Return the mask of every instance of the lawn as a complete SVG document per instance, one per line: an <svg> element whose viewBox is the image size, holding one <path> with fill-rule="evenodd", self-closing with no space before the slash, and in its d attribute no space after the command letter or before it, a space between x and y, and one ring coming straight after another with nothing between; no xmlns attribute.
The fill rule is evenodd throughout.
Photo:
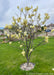
<svg viewBox="0 0 54 75"><path fill-rule="evenodd" d="M13 42L10 46L9 43L5 44L0 44L0 75L41 75L43 74L35 74L38 73L54 73L54 71L52 71L52 68L54 68L54 37L50 37L49 39L49 43L48 43L44 45L42 45L36 48L36 51L35 49L31 56L30 62L34 63L35 64L35 68L29 71L23 71L20 69L20 65L26 62L26 58L22 56L21 52L22 51L18 49L18 48L20 44L17 43L19 42ZM42 40L39 38L34 40L35 45L40 41ZM45 74L42 75L46 75L47 74Z"/></svg>

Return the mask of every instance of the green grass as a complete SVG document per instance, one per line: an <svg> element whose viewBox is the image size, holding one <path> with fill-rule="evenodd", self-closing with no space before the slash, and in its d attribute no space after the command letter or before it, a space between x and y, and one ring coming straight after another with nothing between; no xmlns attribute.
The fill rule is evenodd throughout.
<svg viewBox="0 0 54 75"><path fill-rule="evenodd" d="M25 56L24 58L21 54L21 50L18 49L19 45L18 42L13 42L10 46L7 42L7 44L0 44L0 75L29 75L30 72L31 74L32 75L33 75L34 72L34 74L35 75L38 75L36 74L35 73L54 73L54 71L52 71L52 68L54 68L54 37L50 37L52 38L49 38L49 43L48 43L44 45L42 45L35 49L31 56L30 62L34 63L35 65L34 69L33 69L29 71L23 71L20 69L20 65L26 62ZM42 40L39 38L34 40L35 46L37 41L37 43ZM37 74L39 75L41 74Z"/></svg>

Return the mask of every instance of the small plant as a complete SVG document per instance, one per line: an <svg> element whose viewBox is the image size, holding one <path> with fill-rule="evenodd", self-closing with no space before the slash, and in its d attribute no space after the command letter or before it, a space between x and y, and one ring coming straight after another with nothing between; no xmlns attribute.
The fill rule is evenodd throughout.
<svg viewBox="0 0 54 75"><path fill-rule="evenodd" d="M35 8L32 7L34 6L29 7L25 7L25 9L21 8L21 10L18 5L17 9L18 7L18 12L21 14L17 15L17 18L13 17L13 20L12 25L7 26L4 28L7 28L11 30L11 31L15 31L16 33L15 34L11 34L11 37L14 38L18 39L19 42L17 43L20 43L20 49L22 49L22 53L21 54L26 57L27 61L27 66L28 68L29 64L32 52L40 45L45 41L48 42L48 36L45 37L45 40L43 40L40 42L39 43L39 44L34 47L34 45L33 41L35 37L35 35L39 32L37 31L42 29L40 29L41 27L41 25L45 24L45 23L49 18L49 16L46 12L45 15L44 19L42 22L40 12L38 15L38 6ZM9 34L6 33L8 37L9 37ZM15 29L14 30L14 28L15 28ZM10 44L11 44L11 43L10 42Z"/></svg>

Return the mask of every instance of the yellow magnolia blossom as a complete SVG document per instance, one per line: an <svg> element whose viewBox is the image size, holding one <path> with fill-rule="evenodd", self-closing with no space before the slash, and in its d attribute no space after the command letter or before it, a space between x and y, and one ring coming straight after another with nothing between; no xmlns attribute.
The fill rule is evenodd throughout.
<svg viewBox="0 0 54 75"><path fill-rule="evenodd" d="M13 25L15 25L15 22L12 22Z"/></svg>
<svg viewBox="0 0 54 75"><path fill-rule="evenodd" d="M38 6L32 11L35 12L38 10Z"/></svg>
<svg viewBox="0 0 54 75"><path fill-rule="evenodd" d="M32 4L31 6L31 10L33 8Z"/></svg>
<svg viewBox="0 0 54 75"><path fill-rule="evenodd" d="M29 13L28 18L31 18L31 15Z"/></svg>
<svg viewBox="0 0 54 75"><path fill-rule="evenodd" d="M19 31L19 29L16 30Z"/></svg>
<svg viewBox="0 0 54 75"><path fill-rule="evenodd" d="M9 42L9 44L12 44L12 42Z"/></svg>
<svg viewBox="0 0 54 75"><path fill-rule="evenodd" d="M6 36L7 34L7 32L5 31Z"/></svg>
<svg viewBox="0 0 54 75"><path fill-rule="evenodd" d="M42 24L45 24L45 21L43 21Z"/></svg>
<svg viewBox="0 0 54 75"><path fill-rule="evenodd" d="M25 36L27 36L27 32L25 30L24 35Z"/></svg>
<svg viewBox="0 0 54 75"><path fill-rule="evenodd" d="M19 9L19 6L16 7Z"/></svg>
<svg viewBox="0 0 54 75"><path fill-rule="evenodd" d="M11 29L12 27L13 26L9 25L8 28Z"/></svg>
<svg viewBox="0 0 54 75"><path fill-rule="evenodd" d="M13 34L11 34L11 38L15 37L15 35Z"/></svg>
<svg viewBox="0 0 54 75"><path fill-rule="evenodd" d="M14 16L12 18L14 19L12 20L16 22L16 20Z"/></svg>
<svg viewBox="0 0 54 75"><path fill-rule="evenodd" d="M54 71L54 68L51 69Z"/></svg>
<svg viewBox="0 0 54 75"><path fill-rule="evenodd" d="M45 42L48 42L48 38L50 37L46 36L45 37Z"/></svg>
<svg viewBox="0 0 54 75"><path fill-rule="evenodd" d="M21 35L22 34L18 33L18 36L21 37Z"/></svg>
<svg viewBox="0 0 54 75"><path fill-rule="evenodd" d="M33 49L31 49L30 48L29 53L33 51Z"/></svg>
<svg viewBox="0 0 54 75"><path fill-rule="evenodd" d="M45 30L48 28L45 26L44 29Z"/></svg>
<svg viewBox="0 0 54 75"><path fill-rule="evenodd" d="M53 28L51 31L52 33L54 30Z"/></svg>
<svg viewBox="0 0 54 75"><path fill-rule="evenodd" d="M26 28L28 25L29 24L26 24Z"/></svg>
<svg viewBox="0 0 54 75"><path fill-rule="evenodd" d="M46 36L45 35L45 39L48 39L50 37Z"/></svg>
<svg viewBox="0 0 54 75"><path fill-rule="evenodd" d="M7 34L8 37L11 35Z"/></svg>
<svg viewBox="0 0 54 75"><path fill-rule="evenodd" d="M48 38L47 40L44 41L48 43Z"/></svg>
<svg viewBox="0 0 54 75"><path fill-rule="evenodd" d="M28 24L27 23L27 19L24 19L23 22L24 25Z"/></svg>
<svg viewBox="0 0 54 75"><path fill-rule="evenodd" d="M25 51L23 49L22 54L24 57L25 55Z"/></svg>
<svg viewBox="0 0 54 75"><path fill-rule="evenodd" d="M20 22L21 21L21 17L20 17L16 19L18 20L16 21Z"/></svg>
<svg viewBox="0 0 54 75"><path fill-rule="evenodd" d="M21 33L22 31L23 30L18 31Z"/></svg>
<svg viewBox="0 0 54 75"><path fill-rule="evenodd" d="M45 16L48 16L48 13L45 13Z"/></svg>
<svg viewBox="0 0 54 75"><path fill-rule="evenodd" d="M32 8L26 7L25 6L25 10L28 11Z"/></svg>
<svg viewBox="0 0 54 75"><path fill-rule="evenodd" d="M23 8L21 8L21 12L23 12Z"/></svg>
<svg viewBox="0 0 54 75"><path fill-rule="evenodd" d="M39 13L38 18L40 20L41 20L40 15Z"/></svg>
<svg viewBox="0 0 54 75"><path fill-rule="evenodd" d="M23 45L20 45L21 48Z"/></svg>
<svg viewBox="0 0 54 75"><path fill-rule="evenodd" d="M8 28L8 24L6 24L5 28Z"/></svg>
<svg viewBox="0 0 54 75"><path fill-rule="evenodd" d="M31 14L31 16L34 16L34 14Z"/></svg>
<svg viewBox="0 0 54 75"><path fill-rule="evenodd" d="M36 27L34 26L33 24L32 28Z"/></svg>
<svg viewBox="0 0 54 75"><path fill-rule="evenodd" d="M19 39L19 37L16 33L15 38L18 39Z"/></svg>
<svg viewBox="0 0 54 75"><path fill-rule="evenodd" d="M49 19L51 17L47 14L49 13L45 13L45 15L44 19Z"/></svg>
<svg viewBox="0 0 54 75"><path fill-rule="evenodd" d="M36 26L32 25L34 26L30 26L30 28L34 28Z"/></svg>
<svg viewBox="0 0 54 75"><path fill-rule="evenodd" d="M21 27L18 28L21 29Z"/></svg>

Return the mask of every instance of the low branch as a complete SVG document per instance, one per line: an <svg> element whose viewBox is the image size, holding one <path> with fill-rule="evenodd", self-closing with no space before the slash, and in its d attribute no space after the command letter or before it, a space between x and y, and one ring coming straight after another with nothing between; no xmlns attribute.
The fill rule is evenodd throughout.
<svg viewBox="0 0 54 75"><path fill-rule="evenodd" d="M37 46L33 48L33 50L39 46L44 42L44 40L40 42Z"/></svg>

